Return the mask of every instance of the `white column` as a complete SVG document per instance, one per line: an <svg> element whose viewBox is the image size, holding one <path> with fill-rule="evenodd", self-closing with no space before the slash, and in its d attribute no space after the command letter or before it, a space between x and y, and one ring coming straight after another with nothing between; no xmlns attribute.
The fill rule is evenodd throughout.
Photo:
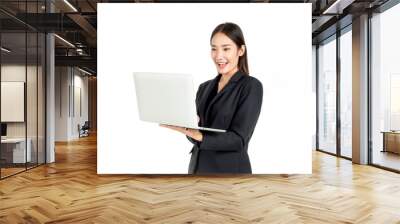
<svg viewBox="0 0 400 224"><path fill-rule="evenodd" d="M46 35L46 97L46 163L50 163L55 162L55 147L54 143L55 127L55 49L54 34L50 33ZM49 12L54 12L54 7L49 0L45 2L47 2L46 6Z"/></svg>
<svg viewBox="0 0 400 224"><path fill-rule="evenodd" d="M353 97L352 102L352 162L359 164L368 164L368 94L368 40L368 16L365 14L353 20L352 29L352 78L352 93Z"/></svg>

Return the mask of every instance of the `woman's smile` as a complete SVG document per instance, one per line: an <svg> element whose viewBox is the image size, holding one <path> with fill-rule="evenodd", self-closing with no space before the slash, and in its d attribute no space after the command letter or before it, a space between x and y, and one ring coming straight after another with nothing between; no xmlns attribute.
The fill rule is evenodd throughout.
<svg viewBox="0 0 400 224"><path fill-rule="evenodd" d="M221 62L217 63L218 67L220 70L221 71L226 67L228 63L226 62Z"/></svg>

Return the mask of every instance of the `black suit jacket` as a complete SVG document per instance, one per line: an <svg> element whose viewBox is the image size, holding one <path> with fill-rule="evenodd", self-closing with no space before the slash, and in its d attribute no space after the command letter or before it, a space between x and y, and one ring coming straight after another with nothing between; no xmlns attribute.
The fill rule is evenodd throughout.
<svg viewBox="0 0 400 224"><path fill-rule="evenodd" d="M194 145L191 152L192 153L189 168L189 174L206 174L229 173L252 173L251 166L248 154L248 145L256 125L260 112L262 103L263 91L261 82L255 78L240 72L236 72L222 90L207 104L207 99L212 90L217 87L221 74L211 80L205 82L200 85L196 97L196 103L198 116L200 117L199 126L226 130L227 132L224 133L201 131L204 137L201 143L189 137L188 138Z"/></svg>

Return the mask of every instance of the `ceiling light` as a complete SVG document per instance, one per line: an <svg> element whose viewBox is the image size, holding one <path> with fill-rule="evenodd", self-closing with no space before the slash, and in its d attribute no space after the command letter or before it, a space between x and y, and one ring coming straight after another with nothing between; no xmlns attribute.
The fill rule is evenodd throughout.
<svg viewBox="0 0 400 224"><path fill-rule="evenodd" d="M69 0L64 0L64 1L73 11L78 12L78 11L72 4L67 1Z"/></svg>
<svg viewBox="0 0 400 224"><path fill-rule="evenodd" d="M79 70L84 73L89 75L92 76L92 74L87 71L82 69L78 67L77 66L78 70Z"/></svg>
<svg viewBox="0 0 400 224"><path fill-rule="evenodd" d="M0 47L1 51L3 51L7 53L10 53L12 51L4 47L1 47L1 49Z"/></svg>
<svg viewBox="0 0 400 224"><path fill-rule="evenodd" d="M56 34L53 35L68 45L74 48L75 48L75 45L74 45L65 39L60 36Z"/></svg>
<svg viewBox="0 0 400 224"><path fill-rule="evenodd" d="M356 0L337 0L325 10L324 11L322 14L342 14L344 9L354 2Z"/></svg>

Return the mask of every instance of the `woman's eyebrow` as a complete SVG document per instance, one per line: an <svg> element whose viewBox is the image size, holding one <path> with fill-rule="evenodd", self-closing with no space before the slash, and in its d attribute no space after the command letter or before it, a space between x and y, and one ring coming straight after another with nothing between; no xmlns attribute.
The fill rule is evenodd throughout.
<svg viewBox="0 0 400 224"><path fill-rule="evenodd" d="M222 47L231 46L233 45L231 44L225 44L221 45ZM211 45L212 47L216 47L216 45Z"/></svg>

